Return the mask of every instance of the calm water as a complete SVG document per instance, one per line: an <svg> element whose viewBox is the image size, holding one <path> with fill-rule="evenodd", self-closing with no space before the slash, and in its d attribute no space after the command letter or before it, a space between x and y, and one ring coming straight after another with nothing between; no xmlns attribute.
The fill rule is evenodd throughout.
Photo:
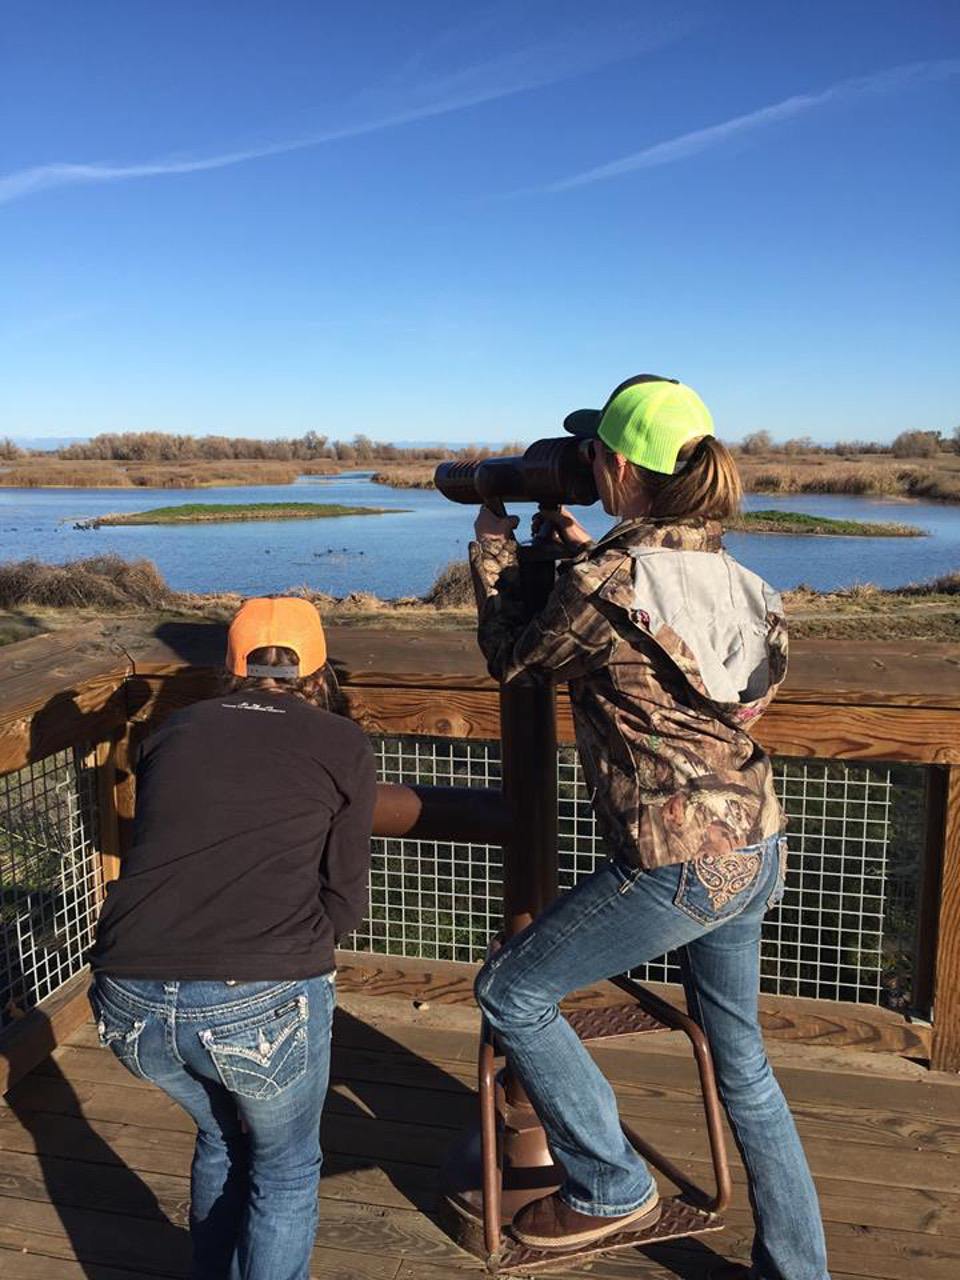
<svg viewBox="0 0 960 1280"><path fill-rule="evenodd" d="M232 590L247 594L275 592L303 584L339 596L363 590L385 597L423 594L449 560L464 558L472 529L473 509L450 503L433 490L395 490L371 484L368 473L350 473L330 478L303 478L294 485L188 490L0 490L0 561L33 557L50 563L110 551L128 558L145 557L155 562L173 589L191 591ZM923 539L804 538L775 535L729 535L727 545L738 558L782 589L804 582L822 590L869 581L885 587L931 578L960 568L960 507L936 504L880 501L831 495L782 498L750 496L747 509L776 509L876 521L902 521L930 531ZM121 527L82 532L73 528L73 521L109 512L146 510L161 505L199 502L275 502L293 499L395 508L395 513L378 516L179 527ZM597 506L577 512L590 532L598 535L612 523Z"/></svg>

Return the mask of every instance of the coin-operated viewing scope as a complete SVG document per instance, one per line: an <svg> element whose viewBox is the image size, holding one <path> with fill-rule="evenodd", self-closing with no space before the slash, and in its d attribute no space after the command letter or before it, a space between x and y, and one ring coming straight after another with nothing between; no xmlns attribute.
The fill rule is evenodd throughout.
<svg viewBox="0 0 960 1280"><path fill-rule="evenodd" d="M587 447L591 442L578 439L548 438L532 443L521 456L491 458L480 461L443 462L435 470L435 487L449 500L469 505L484 505L501 514L506 502L533 502L544 508L555 508L565 504L589 505L598 500L598 495Z"/></svg>

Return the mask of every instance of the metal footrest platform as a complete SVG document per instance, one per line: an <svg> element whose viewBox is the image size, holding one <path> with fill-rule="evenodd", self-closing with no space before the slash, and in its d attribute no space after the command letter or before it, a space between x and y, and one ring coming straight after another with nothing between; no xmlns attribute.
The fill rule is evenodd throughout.
<svg viewBox="0 0 960 1280"><path fill-rule="evenodd" d="M722 1230L724 1223L719 1217L697 1208L677 1198L662 1201L662 1211L657 1223L642 1230L626 1229L590 1245L567 1250L547 1250L530 1247L504 1236L497 1273L524 1273L557 1269L610 1252L624 1250L680 1237L707 1233Z"/></svg>
<svg viewBox="0 0 960 1280"><path fill-rule="evenodd" d="M563 1171L555 1161L529 1099L507 1070L496 1071L497 1047L491 1026L483 1022L478 1063L480 1122L452 1151L440 1180L447 1189L443 1202L449 1233L463 1248L486 1261L488 1272L520 1274L562 1268L581 1260L677 1237L719 1231L724 1225L720 1215L730 1199L731 1183L724 1145L720 1106L709 1048L703 1030L694 1020L624 974L610 981L629 997L629 1003L564 1011L570 1025L582 1041L679 1029L688 1037L698 1068L716 1189L712 1195L629 1126L623 1125L624 1134L644 1160L678 1188L681 1195L663 1200L661 1214L653 1227L626 1229L588 1245L568 1250L546 1250L524 1245L510 1237L509 1225L516 1213L538 1196L549 1194L563 1182Z"/></svg>
<svg viewBox="0 0 960 1280"><path fill-rule="evenodd" d="M680 1237L705 1234L723 1230L724 1222L719 1216L694 1206L679 1198L667 1198L662 1201L662 1210L657 1222L643 1229L627 1228L590 1245L584 1245L566 1250L540 1249L525 1245L515 1240L506 1232L502 1235L499 1253L486 1258L488 1271L497 1274L524 1274L557 1270L612 1252L645 1246ZM462 1247L475 1255L484 1256L483 1223L447 1201L445 1210L459 1219L450 1232Z"/></svg>
<svg viewBox="0 0 960 1280"><path fill-rule="evenodd" d="M623 1004L596 1008L586 1008L565 1012L566 1020L581 1040L587 1041L632 1034L650 1034L671 1030L668 1026L638 1004Z"/></svg>

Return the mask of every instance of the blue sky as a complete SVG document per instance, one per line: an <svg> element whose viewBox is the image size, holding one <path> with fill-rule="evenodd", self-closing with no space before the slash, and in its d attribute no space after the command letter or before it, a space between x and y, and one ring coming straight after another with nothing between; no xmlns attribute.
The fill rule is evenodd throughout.
<svg viewBox="0 0 960 1280"><path fill-rule="evenodd" d="M343 439L361 431L380 439L525 440L554 431L569 408L600 403L619 380L642 370L682 377L700 391L728 439L765 427L779 437L888 439L902 428L951 429L960 421L958 338L958 104L960 100L960 5L935 0L670 0L515 0L497 4L383 0L193 3L186 0L0 0L0 435L83 435L123 428L279 436L315 429Z"/></svg>

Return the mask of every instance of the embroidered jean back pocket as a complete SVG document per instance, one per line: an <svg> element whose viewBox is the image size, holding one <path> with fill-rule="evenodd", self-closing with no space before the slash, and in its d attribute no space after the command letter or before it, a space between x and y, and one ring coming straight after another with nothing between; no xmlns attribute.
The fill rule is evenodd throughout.
<svg viewBox="0 0 960 1280"><path fill-rule="evenodd" d="M708 925L734 917L748 905L753 898L763 865L764 844L760 844L719 854L708 854L682 865L675 905L694 919Z"/></svg>
<svg viewBox="0 0 960 1280"><path fill-rule="evenodd" d="M775 908L780 905L784 897L788 862L788 844L786 836L780 836L777 840L778 867L774 885L767 900L766 906L768 910Z"/></svg>
<svg viewBox="0 0 960 1280"><path fill-rule="evenodd" d="M302 1078L307 1069L308 1055L307 1019L308 1015L307 997L302 995L242 1020L201 1030L199 1034L226 1088L235 1095L258 1100L273 1098Z"/></svg>
<svg viewBox="0 0 960 1280"><path fill-rule="evenodd" d="M146 1024L144 1019L135 1018L132 1013L122 1010L103 1000L95 989L90 992L90 1000L97 1022L97 1033L101 1045L109 1049L128 1071L142 1079L146 1079L139 1057L139 1043L141 1034Z"/></svg>

